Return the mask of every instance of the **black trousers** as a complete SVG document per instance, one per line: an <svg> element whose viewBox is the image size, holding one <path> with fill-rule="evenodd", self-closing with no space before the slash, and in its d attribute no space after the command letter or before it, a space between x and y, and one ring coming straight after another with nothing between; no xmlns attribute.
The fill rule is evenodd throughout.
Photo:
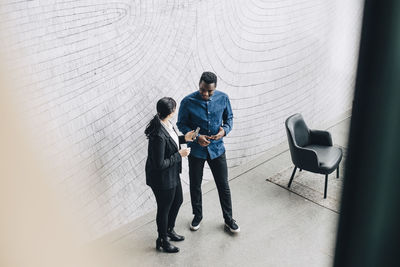
<svg viewBox="0 0 400 267"><path fill-rule="evenodd" d="M225 153L219 157L212 160L208 157L207 159L202 159L191 156L188 157L189 163L190 194L191 198L192 210L193 214L196 216L202 217L202 196L201 185L203 176L203 172L205 161L207 161L213 175L215 181L219 196L220 204L222 209L223 217L226 221L232 219L232 210L231 195L229 186L228 181L228 172Z"/></svg>
<svg viewBox="0 0 400 267"><path fill-rule="evenodd" d="M180 207L183 201L182 187L180 182L175 188L165 190L163 189L157 189L152 187L153 192L155 196L157 204L157 215L156 217L157 229L159 237L167 238L167 229L169 228L174 229L175 225L176 218Z"/></svg>

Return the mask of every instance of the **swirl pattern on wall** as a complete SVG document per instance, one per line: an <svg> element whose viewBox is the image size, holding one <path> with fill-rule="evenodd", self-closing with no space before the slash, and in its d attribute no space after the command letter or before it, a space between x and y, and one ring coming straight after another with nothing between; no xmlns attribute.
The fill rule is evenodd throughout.
<svg viewBox="0 0 400 267"><path fill-rule="evenodd" d="M245 0L154 0L150 1L122 0L112 2L103 0L27 1L5 0L0 5L0 29L10 48L9 61L16 69L11 75L21 84L15 94L21 107L32 123L32 127L42 147L55 161L54 168L62 174L54 179L65 191L65 198L78 200L80 204L76 214L91 230L91 238L98 237L142 215L156 206L151 190L145 185L144 166L147 154L147 141L143 133L145 126L154 114L156 101L163 96L171 96L179 102L183 97L197 89L200 75L205 70L212 70L219 76L218 89L227 93L230 97L234 113L234 129L225 140L229 168L233 168L258 157L287 138L283 124L286 117L300 111L311 126L332 121L351 107L363 1L283 0L279 1ZM182 177L184 189L188 188L188 163L184 160ZM209 170L205 170L205 180L212 180Z"/></svg>

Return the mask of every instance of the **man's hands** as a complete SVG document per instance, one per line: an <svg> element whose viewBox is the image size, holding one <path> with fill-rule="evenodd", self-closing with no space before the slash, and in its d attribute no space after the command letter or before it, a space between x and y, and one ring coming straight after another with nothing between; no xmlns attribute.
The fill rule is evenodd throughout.
<svg viewBox="0 0 400 267"><path fill-rule="evenodd" d="M220 126L219 132L215 135L208 137L209 138L207 139L218 140L224 137L225 135L225 130L221 127Z"/></svg>
<svg viewBox="0 0 400 267"><path fill-rule="evenodd" d="M209 145L210 143L209 139L208 141L209 136L201 135L199 135L198 139L198 143L203 147L205 147Z"/></svg>
<svg viewBox="0 0 400 267"><path fill-rule="evenodd" d="M210 140L218 140L224 137L225 135L225 130L221 127L220 126L219 132L215 135L211 136L201 135L198 137L198 142L201 146L205 147L209 145L210 143L209 139Z"/></svg>

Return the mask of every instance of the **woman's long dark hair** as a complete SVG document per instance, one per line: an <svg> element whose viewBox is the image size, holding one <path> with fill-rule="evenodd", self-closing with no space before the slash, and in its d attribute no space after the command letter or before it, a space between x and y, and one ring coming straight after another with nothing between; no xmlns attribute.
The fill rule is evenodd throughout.
<svg viewBox="0 0 400 267"><path fill-rule="evenodd" d="M160 129L161 125L160 119L161 120L162 120L175 111L176 107L176 102L173 98L169 97L164 97L159 100L158 101L156 106L157 112L157 113L151 120L146 127L145 132L144 132L148 139L153 133L155 133Z"/></svg>

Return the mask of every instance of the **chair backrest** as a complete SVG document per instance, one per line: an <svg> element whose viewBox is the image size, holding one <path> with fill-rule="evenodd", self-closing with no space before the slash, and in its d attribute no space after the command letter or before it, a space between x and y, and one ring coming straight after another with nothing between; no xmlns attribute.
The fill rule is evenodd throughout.
<svg viewBox="0 0 400 267"><path fill-rule="evenodd" d="M300 147L304 147L310 143L310 131L305 122L301 114L298 113L293 115L286 119L285 123L289 145L290 146L296 145Z"/></svg>

